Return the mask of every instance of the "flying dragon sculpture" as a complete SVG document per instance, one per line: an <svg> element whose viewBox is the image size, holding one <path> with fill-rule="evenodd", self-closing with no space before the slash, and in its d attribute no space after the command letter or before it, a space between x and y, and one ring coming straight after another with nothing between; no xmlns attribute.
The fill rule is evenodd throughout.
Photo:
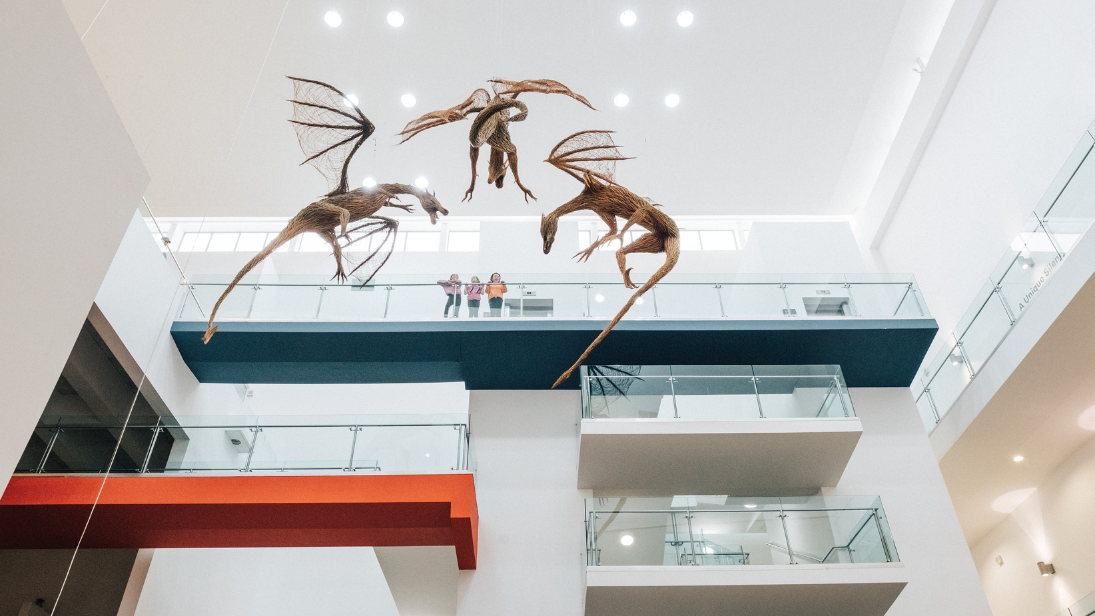
<svg viewBox="0 0 1095 616"><path fill-rule="evenodd" d="M369 188L349 189L347 174L350 160L376 129L366 116L339 90L328 84L312 80L290 77L294 87L292 123L301 148L307 157L304 162L316 168L334 187L324 198L305 207L290 220L284 229L241 269L217 301L210 315L203 341L207 344L217 329L212 323L221 304L242 278L277 249L298 235L314 232L331 245L336 265L335 279L341 282L368 264L368 275L356 276L365 286L388 260L394 247L398 224L395 219L375 214L385 206L412 212L412 206L395 201L402 195L412 195L418 199L422 208L436 225L438 215L448 215L433 193L406 184L382 184ZM374 247L348 274L343 267L343 249L369 238Z"/></svg>
<svg viewBox="0 0 1095 616"><path fill-rule="evenodd" d="M569 378L573 372L626 314L638 299L669 273L678 261L680 252L680 234L676 223L653 203L635 194L615 181L616 161L625 160L612 140L611 131L589 130L576 133L564 139L552 149L547 162L583 183L584 187L580 194L542 218L541 227L544 254L548 254L555 239L559 217L579 211L593 211L609 226L609 232L576 255L579 261L586 260L602 245L617 239L622 241L631 226L640 226L648 231L634 241L626 244L616 251L616 257L626 288L637 290L614 318L588 347L571 367L559 377L552 387L556 387ZM664 263L641 287L633 283L626 262L627 255L633 253L663 253L667 256ZM622 229L617 230L617 217L627 220Z"/></svg>
<svg viewBox="0 0 1095 616"><path fill-rule="evenodd" d="M529 197L536 198L521 182L518 172L517 146L512 142L508 127L510 123L524 121L528 114L528 107L516 98L523 93L562 94L570 97L595 110L586 98L572 91L560 82L545 79L517 81L497 79L491 80L493 95L483 88L477 89L463 102L451 108L430 112L409 123L399 135L404 143L421 132L439 126L467 119L471 114L476 114L469 133L472 180L463 200L471 200L475 188L479 150L485 145L489 145L491 150L488 168L488 182L499 188L503 187L507 167L512 170L515 183L524 192L526 203ZM513 109L519 112L515 115L511 115Z"/></svg>

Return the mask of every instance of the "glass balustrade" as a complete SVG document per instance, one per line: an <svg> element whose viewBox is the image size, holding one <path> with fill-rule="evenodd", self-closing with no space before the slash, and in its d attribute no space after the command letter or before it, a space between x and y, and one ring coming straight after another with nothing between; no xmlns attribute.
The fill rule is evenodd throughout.
<svg viewBox="0 0 1095 616"><path fill-rule="evenodd" d="M854 410L839 366L582 366L583 417L589 419L658 419L737 420L781 418L834 418L855 417Z"/></svg>
<svg viewBox="0 0 1095 616"><path fill-rule="evenodd" d="M15 472L27 473L106 473L156 473L261 472L265 471L318 473L365 471L412 474L430 474L469 470L470 437L466 415L328 415L324 416L224 416L164 417L154 422L140 421L125 425L95 425L86 419L46 418L35 431Z"/></svg>
<svg viewBox="0 0 1095 616"><path fill-rule="evenodd" d="M1058 616L1095 616L1095 592L1093 592L1065 610L1059 613Z"/></svg>
<svg viewBox="0 0 1095 616"><path fill-rule="evenodd" d="M587 500L586 533L588 566L719 566L872 563L898 562L898 555L880 499L874 496L824 496L781 498L729 498L725 496L676 496L663 498L603 498Z"/></svg>
<svg viewBox="0 0 1095 616"><path fill-rule="evenodd" d="M944 346L925 368L924 375L913 387L923 422L929 431L938 423L1006 337L1023 313L1056 271L1069 252L1095 220L1095 139L1088 129L1045 194L976 296Z"/></svg>
<svg viewBox="0 0 1095 616"><path fill-rule="evenodd" d="M625 318L916 318L930 316L912 275L861 274L773 276L769 275L732 275L721 278L685 274L667 277L637 301ZM433 277L406 275L378 276L366 286L322 282L308 276L256 276L249 276L223 301L217 320L434 320L443 318L446 295ZM580 275L521 274L504 276L507 287L498 318L611 319L633 293L616 274ZM227 285L227 281L195 277L176 317L182 320L204 320ZM478 310L478 319L493 318L485 295ZM466 295L458 318L470 318Z"/></svg>

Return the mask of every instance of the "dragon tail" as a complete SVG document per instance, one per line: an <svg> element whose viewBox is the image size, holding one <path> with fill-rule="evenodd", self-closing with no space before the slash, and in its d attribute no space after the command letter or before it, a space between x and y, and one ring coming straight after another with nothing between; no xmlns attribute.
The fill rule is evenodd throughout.
<svg viewBox="0 0 1095 616"><path fill-rule="evenodd" d="M243 267L238 273L230 284L218 299L210 315L206 331L202 338L203 343L207 344L218 328L212 325L217 312L222 303L243 277L258 265L278 248L286 243L299 233L294 228L292 220L281 233Z"/></svg>
<svg viewBox="0 0 1095 616"><path fill-rule="evenodd" d="M559 377L552 387L554 389L567 380L589 355L593 349L597 346L627 313L634 304L636 300L649 290L672 270L678 260L680 251L679 238L675 236L671 236L666 239L665 244L666 261L632 296L614 318L588 347L573 365Z"/></svg>

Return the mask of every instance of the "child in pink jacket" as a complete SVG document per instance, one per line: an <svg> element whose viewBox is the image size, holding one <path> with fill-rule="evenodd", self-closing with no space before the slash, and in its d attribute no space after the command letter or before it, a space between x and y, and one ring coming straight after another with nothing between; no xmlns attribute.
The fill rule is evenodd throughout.
<svg viewBox="0 0 1095 616"><path fill-rule="evenodd" d="M479 316L479 309L482 295L485 291L484 290L485 285L481 284L479 278L474 275L471 279L471 284L465 285L465 294L467 298L469 317L476 318Z"/></svg>

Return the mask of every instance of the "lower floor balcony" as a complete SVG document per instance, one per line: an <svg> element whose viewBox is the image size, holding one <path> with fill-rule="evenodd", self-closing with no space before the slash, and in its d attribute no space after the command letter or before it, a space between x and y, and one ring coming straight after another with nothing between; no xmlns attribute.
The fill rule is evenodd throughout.
<svg viewBox="0 0 1095 616"><path fill-rule="evenodd" d="M883 616L908 582L879 499L872 496L822 496L787 498L732 498L724 496L677 496L664 498L604 498L587 500L587 568L586 615L593 616L663 614L682 610L692 614L759 613L775 615L801 614Z"/></svg>

